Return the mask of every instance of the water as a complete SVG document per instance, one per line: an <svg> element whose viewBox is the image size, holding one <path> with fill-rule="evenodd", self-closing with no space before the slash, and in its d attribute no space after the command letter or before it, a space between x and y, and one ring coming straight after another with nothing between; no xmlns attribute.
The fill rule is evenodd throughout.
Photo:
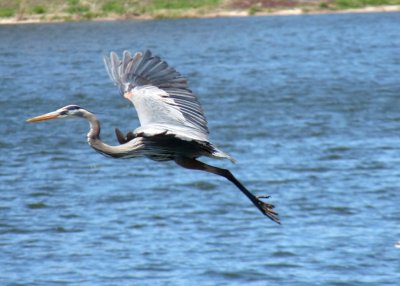
<svg viewBox="0 0 400 286"><path fill-rule="evenodd" d="M0 167L0 285L398 285L400 278L399 249L395 247L400 241L399 179L400 175L400 59L399 14L362 14L186 20L141 21L0 26L0 102L1 110ZM277 225L262 216L234 186L222 178L200 172L184 170L171 163L157 163L145 159L127 160L108 159L92 151L86 144L87 122L70 120L27 124L25 119L71 104L78 104L96 113L103 124L102 139L115 145L114 126L127 131L139 125L134 111L108 79L101 58L110 51L141 50L149 47L190 78L190 87L198 94L207 116L213 142L238 160L236 165L221 161L205 161L230 169L251 190L258 194L269 194L281 216L282 226Z"/></svg>

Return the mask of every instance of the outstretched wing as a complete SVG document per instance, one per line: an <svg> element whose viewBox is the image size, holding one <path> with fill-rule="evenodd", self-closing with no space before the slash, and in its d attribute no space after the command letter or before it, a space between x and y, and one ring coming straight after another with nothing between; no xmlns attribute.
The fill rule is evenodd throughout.
<svg viewBox="0 0 400 286"><path fill-rule="evenodd" d="M104 58L107 71L114 84L118 86L122 95L133 103L137 111L142 130L145 132L156 133L165 132L174 133L179 136L205 141L208 141L208 133L207 123L201 106L196 97L188 87L187 83L187 79L174 69L158 56L153 56L151 52L147 50L143 53L137 53L132 57L128 51L124 51L123 55L121 60L113 51L109 57Z"/></svg>

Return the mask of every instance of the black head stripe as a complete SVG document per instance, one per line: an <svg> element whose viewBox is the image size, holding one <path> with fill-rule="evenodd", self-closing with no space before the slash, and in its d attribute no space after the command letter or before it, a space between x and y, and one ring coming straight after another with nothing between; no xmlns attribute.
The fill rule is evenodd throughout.
<svg viewBox="0 0 400 286"><path fill-rule="evenodd" d="M82 108L76 105L70 105L65 108L71 111L74 110L76 110L80 109Z"/></svg>

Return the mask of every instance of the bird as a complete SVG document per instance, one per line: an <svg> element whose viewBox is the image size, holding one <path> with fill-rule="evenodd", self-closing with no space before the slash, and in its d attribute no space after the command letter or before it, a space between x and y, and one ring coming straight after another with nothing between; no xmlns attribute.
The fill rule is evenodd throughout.
<svg viewBox="0 0 400 286"><path fill-rule="evenodd" d="M260 212L276 223L280 224L279 214L274 210L274 205L262 201L270 196L256 196L247 189L229 170L210 165L197 159L202 156L218 159L227 159L235 163L233 158L211 143L209 139L209 131L204 113L196 95L188 88L188 80L159 56L155 55L148 49L143 52L137 52L133 55L128 51L124 51L121 60L115 52L111 52L109 56L104 56L104 61L107 72L113 83L119 88L119 92L122 97L131 102L136 110L140 124L138 128L125 134L116 127L115 132L119 145L112 146L105 143L100 139L100 122L93 113L77 105L68 105L52 112L28 119L27 122L35 122L54 119L73 118L83 118L89 122L90 129L87 135L87 142L94 150L104 155L114 158L127 158L146 157L155 161L173 161L183 168L203 171L224 177L231 182L256 206Z"/></svg>

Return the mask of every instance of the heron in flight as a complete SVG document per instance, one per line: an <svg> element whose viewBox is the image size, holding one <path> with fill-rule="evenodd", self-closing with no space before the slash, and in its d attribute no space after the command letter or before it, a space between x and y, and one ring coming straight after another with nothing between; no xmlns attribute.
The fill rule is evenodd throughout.
<svg viewBox="0 0 400 286"><path fill-rule="evenodd" d="M274 210L274 206L261 200L270 196L256 197L236 179L230 171L203 163L196 158L201 156L234 161L231 157L219 149L209 141L207 124L202 108L195 95L188 87L187 79L159 57L147 50L143 53L138 52L133 56L125 50L121 59L113 52L108 57L104 57L105 66L112 81L119 89L121 95L126 99L132 102L137 112L141 126L125 135L119 129L115 130L117 139L121 145L111 146L100 140L100 123L94 114L76 105L69 105L49 113L26 120L32 122L54 119L67 118L83 118L89 121L90 130L87 136L88 144L99 153L115 158L125 158L146 157L156 161L174 161L180 166L188 169L201 170L224 177L236 185L262 213L275 222L280 223L278 215Z"/></svg>

